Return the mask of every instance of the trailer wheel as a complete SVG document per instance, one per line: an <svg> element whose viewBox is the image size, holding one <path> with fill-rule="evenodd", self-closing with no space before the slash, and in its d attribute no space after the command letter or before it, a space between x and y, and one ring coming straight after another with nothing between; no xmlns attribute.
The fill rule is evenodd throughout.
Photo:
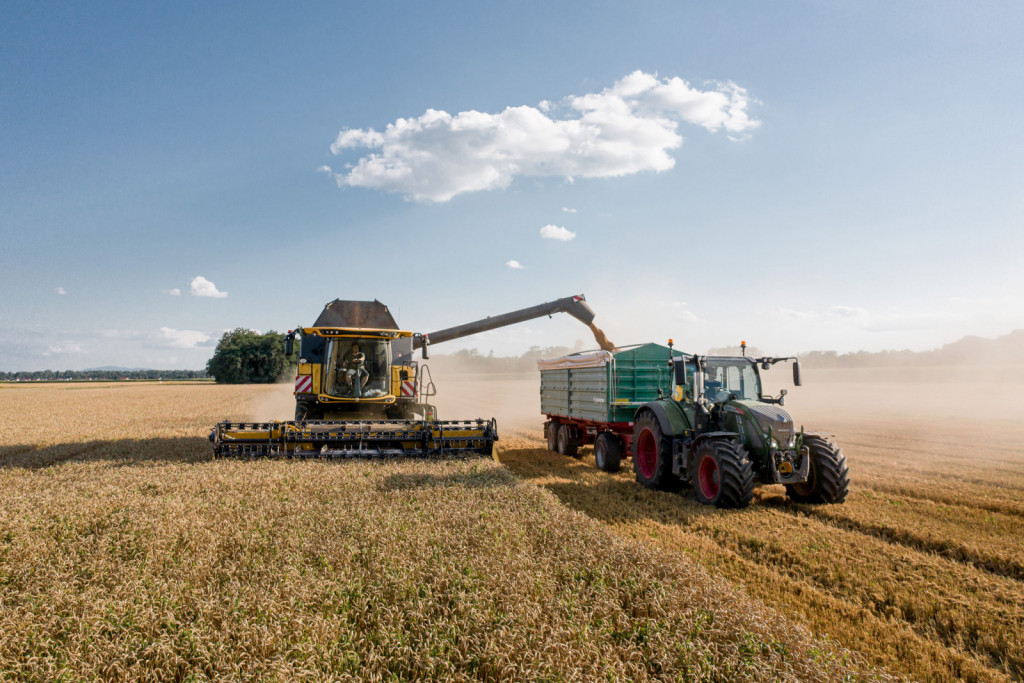
<svg viewBox="0 0 1024 683"><path fill-rule="evenodd" d="M574 457L579 457L578 452L578 443L571 437L569 424L562 424L558 427L557 436L557 452L563 455L568 455Z"/></svg>
<svg viewBox="0 0 1024 683"><path fill-rule="evenodd" d="M547 422L545 429L545 433L548 451L557 452L557 441L558 423L554 421Z"/></svg>
<svg viewBox="0 0 1024 683"><path fill-rule="evenodd" d="M849 470L846 459L841 450L831 440L816 436L805 436L804 441L810 452L810 462L808 482L786 485L787 495L793 501L803 503L828 504L843 503L847 497L849 485Z"/></svg>
<svg viewBox="0 0 1024 683"><path fill-rule="evenodd" d="M633 462L636 479L641 485L654 490L677 490L681 483L679 479L672 471L672 449L671 438L663 435L657 419L652 412L646 411L635 421L633 445Z"/></svg>
<svg viewBox="0 0 1024 683"><path fill-rule="evenodd" d="M611 473L619 471L621 466L622 442L620 438L609 432L603 432L595 439L594 452L595 460L597 468L603 471Z"/></svg>
<svg viewBox="0 0 1024 683"><path fill-rule="evenodd" d="M733 441L711 439L703 442L698 446L693 460L691 478L696 496L699 502L706 505L714 505L720 508L738 508L747 507L752 499L754 480L752 465L744 447Z"/></svg>

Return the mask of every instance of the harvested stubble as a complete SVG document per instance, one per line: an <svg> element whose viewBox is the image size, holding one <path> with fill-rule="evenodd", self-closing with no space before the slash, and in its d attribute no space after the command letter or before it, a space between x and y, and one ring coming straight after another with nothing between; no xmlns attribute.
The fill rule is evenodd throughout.
<svg viewBox="0 0 1024 683"><path fill-rule="evenodd" d="M195 427L226 417L248 418L243 400L258 388L145 386L78 389L83 400L65 403L66 420L46 422L36 444L6 440L0 476L0 678L21 680L84 679L133 680L275 679L692 680L836 680L852 674L849 654L823 644L684 559L608 533L598 523L561 505L549 491L528 484L491 461L369 462L212 461ZM0 389L0 400L15 426L40 420L52 400L65 401L73 387ZM92 445L83 452L70 439L77 428ZM39 409L35 416L20 414L28 406Z"/></svg>
<svg viewBox="0 0 1024 683"><path fill-rule="evenodd" d="M843 506L813 506L788 503L780 486L757 489L751 508L739 511L721 511L700 506L689 495L646 491L635 483L630 461L624 461L624 471L612 476L596 470L589 450L579 461L547 453L537 428L506 439L501 461L515 472L557 494L564 503L604 523L609 530L690 558L813 630L867 655L876 664L919 681L1007 681L1024 679L1024 448L1024 425L1008 416L1019 415L1022 381L999 389L1014 398L978 406L963 403L964 385L942 385L908 373L896 384L879 372L868 381L856 374L833 372L826 383L815 383L813 374L787 407L811 428L832 428L851 463L851 494ZM977 412L966 420L961 413L968 408Z"/></svg>

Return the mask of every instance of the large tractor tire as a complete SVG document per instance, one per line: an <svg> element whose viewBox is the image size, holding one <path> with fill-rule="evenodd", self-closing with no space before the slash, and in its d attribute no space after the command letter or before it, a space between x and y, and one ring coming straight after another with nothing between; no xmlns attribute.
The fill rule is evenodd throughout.
<svg viewBox="0 0 1024 683"><path fill-rule="evenodd" d="M805 436L804 441L810 452L810 468L807 482L795 484L786 485L787 495L793 502L820 504L832 504L843 503L848 495L849 483L849 470L846 459L841 450L831 440L817 436Z"/></svg>
<svg viewBox="0 0 1024 683"><path fill-rule="evenodd" d="M622 449L623 445L621 439L617 436L609 432L603 432L597 436L594 446L594 455L597 468L603 471L611 473L619 471L621 466Z"/></svg>
<svg viewBox="0 0 1024 683"><path fill-rule="evenodd" d="M682 485L679 479L672 471L672 445L671 438L663 434L656 417L652 412L646 411L635 421L633 444L633 464L637 482L652 490L676 490Z"/></svg>
<svg viewBox="0 0 1024 683"><path fill-rule="evenodd" d="M571 434L569 425L563 424L558 427L557 438L557 452L563 455L567 455L573 457L580 457L578 451L578 444Z"/></svg>
<svg viewBox="0 0 1024 683"><path fill-rule="evenodd" d="M322 420L324 416L323 407L317 403L316 399L302 398L296 399L295 416L295 421L309 421Z"/></svg>
<svg viewBox="0 0 1024 683"><path fill-rule="evenodd" d="M753 494L754 478L752 464L744 447L733 441L711 439L703 441L698 447L692 461L691 479L697 499L701 504L714 505L720 508L741 508L749 505Z"/></svg>
<svg viewBox="0 0 1024 683"><path fill-rule="evenodd" d="M557 436L559 424L553 420L547 423L545 430L545 434L548 451L557 452Z"/></svg>

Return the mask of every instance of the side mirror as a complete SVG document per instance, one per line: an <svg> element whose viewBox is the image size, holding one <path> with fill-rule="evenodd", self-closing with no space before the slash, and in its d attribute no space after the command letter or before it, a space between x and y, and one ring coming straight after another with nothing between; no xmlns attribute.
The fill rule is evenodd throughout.
<svg viewBox="0 0 1024 683"><path fill-rule="evenodd" d="M429 358L428 345L429 347L429 341L426 335L423 335L422 356L423 360L428 360Z"/></svg>
<svg viewBox="0 0 1024 683"><path fill-rule="evenodd" d="M686 382L686 365L685 361L677 361L674 364L675 380L676 385L685 386Z"/></svg>
<svg viewBox="0 0 1024 683"><path fill-rule="evenodd" d="M293 347L294 333L290 331L286 336L284 340L285 342L285 355L289 357L293 354Z"/></svg>
<svg viewBox="0 0 1024 683"><path fill-rule="evenodd" d="M800 386L802 385L801 381L800 362L798 361L794 361L793 366L793 380L794 386Z"/></svg>

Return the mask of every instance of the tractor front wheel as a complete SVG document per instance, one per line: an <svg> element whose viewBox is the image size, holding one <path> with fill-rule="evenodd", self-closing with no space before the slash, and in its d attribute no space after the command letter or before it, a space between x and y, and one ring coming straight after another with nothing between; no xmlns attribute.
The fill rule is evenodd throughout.
<svg viewBox="0 0 1024 683"><path fill-rule="evenodd" d="M786 485L787 496L796 503L832 504L843 503L847 497L849 486L849 470L846 459L841 450L831 440L816 436L804 436L804 444L809 448L810 464L807 482Z"/></svg>
<svg viewBox="0 0 1024 683"><path fill-rule="evenodd" d="M615 435L609 432L603 432L595 439L594 450L595 462L598 469L607 472L615 472L619 471L621 465L622 443L621 439Z"/></svg>
<svg viewBox="0 0 1024 683"><path fill-rule="evenodd" d="M747 507L752 499L754 480L752 465L745 449L737 442L711 439L703 441L697 448L692 464L691 479L698 502L707 505L714 505L720 508L738 508Z"/></svg>
<svg viewBox="0 0 1024 683"><path fill-rule="evenodd" d="M633 444L633 464L637 482L652 490L676 490L680 485L680 480L672 471L672 445L671 438L663 434L657 419L652 412L646 411L635 421Z"/></svg>

